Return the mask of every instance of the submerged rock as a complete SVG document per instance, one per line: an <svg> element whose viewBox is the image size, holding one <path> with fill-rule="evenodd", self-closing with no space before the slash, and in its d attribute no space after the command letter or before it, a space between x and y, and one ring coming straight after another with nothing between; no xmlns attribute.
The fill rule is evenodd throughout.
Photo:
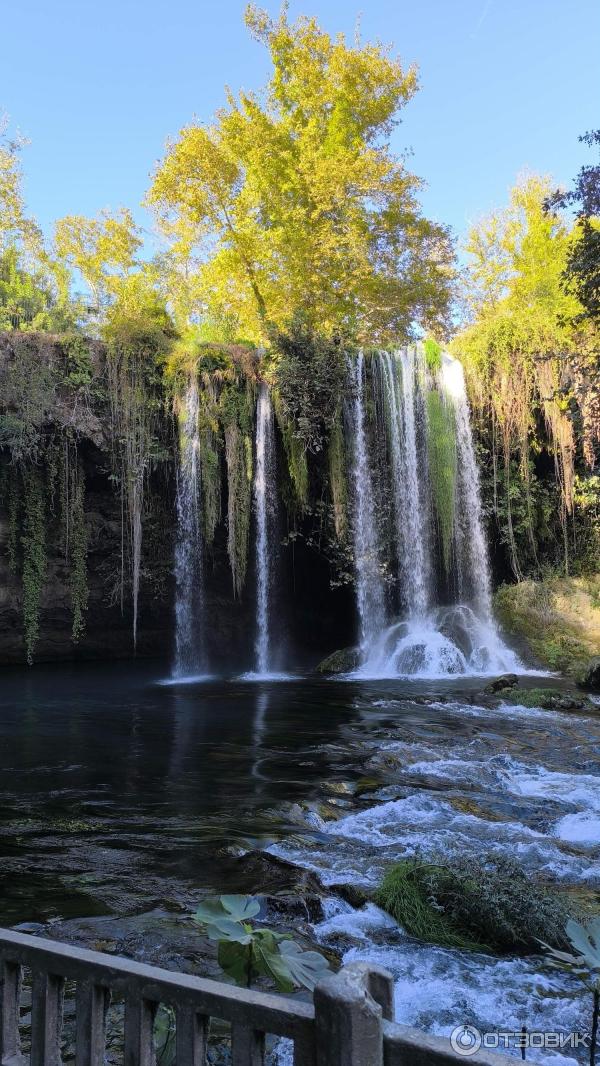
<svg viewBox="0 0 600 1066"><path fill-rule="evenodd" d="M322 674L338 674L351 672L357 668L359 664L359 650L355 647L348 647L334 652L321 661L316 668L316 672Z"/></svg>
<svg viewBox="0 0 600 1066"><path fill-rule="evenodd" d="M487 693L492 694L514 688L518 686L519 680L517 675L513 673L507 673L496 678L485 687L484 691Z"/></svg>

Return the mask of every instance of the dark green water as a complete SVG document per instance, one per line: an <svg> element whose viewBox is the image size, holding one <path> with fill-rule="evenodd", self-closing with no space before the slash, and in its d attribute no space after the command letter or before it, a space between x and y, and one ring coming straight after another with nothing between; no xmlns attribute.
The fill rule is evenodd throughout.
<svg viewBox="0 0 600 1066"><path fill-rule="evenodd" d="M71 915L130 913L172 900L192 898L199 889L234 889L240 863L232 862L232 851L265 846L310 833L311 826L298 816L298 804L325 802L332 797L342 809L359 779L375 775L365 768L371 734L378 729L412 745L434 745L442 755L450 744L469 743L487 732L489 753L515 750L514 721L497 716L491 729L490 720L413 702L414 697L444 693L471 703L484 682L464 681L460 684L296 680L258 683L216 680L193 685L160 685L161 666L147 663L43 668L5 672L2 677L0 782L1 796L0 878L3 924ZM553 724L549 716L523 734L522 745L539 745L556 762L549 739Z"/></svg>

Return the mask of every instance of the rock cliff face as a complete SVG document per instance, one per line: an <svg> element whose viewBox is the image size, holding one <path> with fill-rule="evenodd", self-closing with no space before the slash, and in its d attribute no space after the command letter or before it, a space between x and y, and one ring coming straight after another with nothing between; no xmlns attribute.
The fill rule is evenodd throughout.
<svg viewBox="0 0 600 1066"><path fill-rule="evenodd" d="M174 640L174 551L177 532L176 495L177 440L170 402L159 390L152 460L145 471L137 646L134 650L130 534L122 476L115 462L115 432L108 385L107 353L99 342L41 334L0 334L0 665L25 663L28 653L26 618L35 614L34 662L122 658L138 655L172 660ZM313 662L341 641L354 639L352 588L330 589L330 564L312 538L303 534L301 520L288 540L285 521L282 526L278 586L278 627L292 653ZM247 580L240 600L235 598L227 553L226 517L222 518L205 561L206 646L210 665L233 670L250 668L253 662L255 595L252 532ZM86 602L82 631L74 640L74 528L73 495L82 486L82 514L78 521L86 536L83 566ZM223 516L227 514L227 481L223 476Z"/></svg>

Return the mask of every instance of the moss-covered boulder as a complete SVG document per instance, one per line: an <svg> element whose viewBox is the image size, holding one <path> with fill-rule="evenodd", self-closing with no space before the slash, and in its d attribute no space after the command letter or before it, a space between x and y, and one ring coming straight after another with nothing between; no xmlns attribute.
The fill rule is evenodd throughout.
<svg viewBox="0 0 600 1066"><path fill-rule="evenodd" d="M494 694L516 688L519 682L517 674L509 673L500 676L496 678L485 687L484 691L489 694Z"/></svg>
<svg viewBox="0 0 600 1066"><path fill-rule="evenodd" d="M510 702L529 708L538 708L550 710L588 710L593 709L593 705L584 698L576 694L549 688L536 688L527 689L519 687L510 691Z"/></svg>
<svg viewBox="0 0 600 1066"><path fill-rule="evenodd" d="M350 672L358 668L359 662L359 650L355 647L350 647L335 651L320 662L316 668L316 672L320 674L341 674Z"/></svg>
<svg viewBox="0 0 600 1066"><path fill-rule="evenodd" d="M595 692L600 692L600 656L595 656L584 666L580 670L576 678L577 684L584 689Z"/></svg>
<svg viewBox="0 0 600 1066"><path fill-rule="evenodd" d="M393 916L411 935L428 942L444 946L506 954L539 953L541 941L556 947L565 946L564 928L573 908L560 896L533 882L530 876L511 860L500 859L478 862L467 859L448 865L409 859L390 867L375 895L375 902Z"/></svg>
<svg viewBox="0 0 600 1066"><path fill-rule="evenodd" d="M563 673L577 681L583 675L594 657L600 657L600 573L583 577L553 577L537 582L529 580L513 585L502 585L496 593L494 605L497 616L506 632L515 638L525 656L530 656L543 666Z"/></svg>

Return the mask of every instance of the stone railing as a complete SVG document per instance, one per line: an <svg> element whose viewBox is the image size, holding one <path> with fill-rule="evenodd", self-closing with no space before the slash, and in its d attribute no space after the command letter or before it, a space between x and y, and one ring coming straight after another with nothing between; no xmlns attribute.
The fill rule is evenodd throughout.
<svg viewBox="0 0 600 1066"><path fill-rule="evenodd" d="M292 1041L294 1066L448 1066L468 1062L475 1066L504 1066L506 1057L481 1052L466 1059L453 1051L448 1040L436 1039L392 1022L393 982L388 972L357 962L322 980L314 992L314 1005L283 996L254 991L142 964L128 959L85 950L8 930L0 930L0 962L2 968L0 1030L0 1063L4 1066L19 1066L29 1058L31 1066L61 1066L61 1037L65 988L75 996L75 1066L104 1066L107 1012L111 996L124 1000L123 1066L154 1066L154 1019L160 1003L175 1010L175 1053L177 1066L201 1066L206 1060L208 1027L211 1018L230 1023L231 1066L260 1066L267 1061L265 1039L268 1033ZM21 1030L23 970L31 980L30 1055L22 1055ZM275 1063L279 1057L269 1053L269 1060ZM279 1061L292 1062L286 1053Z"/></svg>

